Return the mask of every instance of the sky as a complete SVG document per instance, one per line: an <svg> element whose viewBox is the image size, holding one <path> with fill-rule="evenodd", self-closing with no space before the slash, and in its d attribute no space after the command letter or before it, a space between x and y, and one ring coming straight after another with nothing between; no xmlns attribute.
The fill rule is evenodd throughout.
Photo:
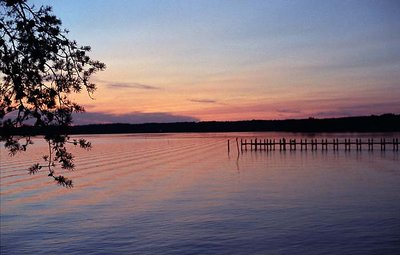
<svg viewBox="0 0 400 255"><path fill-rule="evenodd" d="M353 1L315 0L277 1L229 0L225 1L201 0L162 1L142 0L56 0L34 0L35 5L51 5L55 14L62 20L63 26L70 31L69 37L82 45L89 45L93 48L90 56L105 63L108 69L95 75L91 80L99 86L92 101L85 93L73 96L76 101L85 106L87 113L75 117L77 124L120 122L139 123L150 122L247 120L256 119L319 118L394 113L400 113L400 1Z"/></svg>

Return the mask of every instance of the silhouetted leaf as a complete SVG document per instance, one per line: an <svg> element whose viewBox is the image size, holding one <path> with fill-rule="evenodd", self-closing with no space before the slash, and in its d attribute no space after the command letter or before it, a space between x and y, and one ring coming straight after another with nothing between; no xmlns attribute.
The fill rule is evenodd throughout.
<svg viewBox="0 0 400 255"><path fill-rule="evenodd" d="M28 5L27 0L0 0L1 13L0 20L0 70L2 78L0 82L0 124L1 134L0 139L9 151L10 155L14 155L20 151L25 151L31 143L30 137L35 134L28 131L32 129L21 129L27 133L15 137L13 130L17 129L29 124L46 131L54 127L58 127L44 136L49 145L49 152L43 158L49 171L49 176L53 176L57 161L63 169L74 170L73 155L66 150L65 145L69 140L68 129L72 122L72 112L83 112L84 108L69 99L71 94L86 90L90 97L97 87L89 81L91 75L105 69L105 64L91 59L87 54L90 50L90 46L79 46L76 41L67 38L68 31L61 28L61 21L52 12L51 7L45 5L38 8ZM72 187L72 182L59 175L56 180L65 187ZM85 149L89 149L91 144L85 140L79 140L74 143ZM42 166L36 164L27 170L32 174L36 173Z"/></svg>

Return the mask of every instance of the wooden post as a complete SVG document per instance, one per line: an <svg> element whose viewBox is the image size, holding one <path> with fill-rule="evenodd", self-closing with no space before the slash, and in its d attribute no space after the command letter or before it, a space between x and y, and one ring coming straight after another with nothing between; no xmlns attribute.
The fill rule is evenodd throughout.
<svg viewBox="0 0 400 255"><path fill-rule="evenodd" d="M312 139L313 143L312 146L312 150L317 150L317 139Z"/></svg>
<svg viewBox="0 0 400 255"><path fill-rule="evenodd" d="M279 140L280 148L281 151L286 151L286 140L287 139L283 138Z"/></svg>
<svg viewBox="0 0 400 255"><path fill-rule="evenodd" d="M369 138L364 140L364 142L362 138L355 138L352 142L352 138L346 138L340 142L338 138L333 138L331 143L327 138L319 140L314 138L310 141L306 139L301 139L298 142L297 139L290 139L286 142L286 138L282 138L277 141L274 139L259 139L257 138L248 140L244 139L240 139L240 147L239 144L239 139L236 137L236 141L238 153L242 152L248 149L247 146L250 145L250 150L254 150L256 151L261 150L270 151L274 150L279 143L279 151L286 151L288 145L288 150L293 151L297 150L297 146L299 145L301 150L307 150L308 145L310 145L312 151L318 150L318 145L321 145L321 149L326 152L331 144L334 152L339 150L339 146L344 145L344 151L350 151L353 144L355 146L357 151L362 151L364 145L368 147L364 147L369 151L374 151L374 144L380 144L381 151L386 151L386 145L391 146L393 151L398 151L399 147L399 138L390 138L387 142L385 138L381 138L380 141L375 143L373 138ZM230 153L231 148L230 139L227 139L227 145L228 153Z"/></svg>

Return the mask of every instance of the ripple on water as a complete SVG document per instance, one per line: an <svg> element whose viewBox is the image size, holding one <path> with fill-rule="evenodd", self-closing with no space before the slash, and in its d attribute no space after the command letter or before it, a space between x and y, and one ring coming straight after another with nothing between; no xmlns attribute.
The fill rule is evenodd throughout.
<svg viewBox="0 0 400 255"><path fill-rule="evenodd" d="M12 158L4 158L2 148L1 177L1 225L0 246L2 254L53 254L62 252L68 254L344 254L397 254L400 250L400 187L399 155L392 152L354 152L269 151L245 152L238 157L234 149L228 155L225 140L240 135L249 136L254 134L171 134L160 136L135 136L117 135L92 137L93 148L90 152L75 151L77 170L68 175L75 181L75 188L66 190L55 185L43 175L27 176L25 169L45 151L39 143L27 154Z"/></svg>

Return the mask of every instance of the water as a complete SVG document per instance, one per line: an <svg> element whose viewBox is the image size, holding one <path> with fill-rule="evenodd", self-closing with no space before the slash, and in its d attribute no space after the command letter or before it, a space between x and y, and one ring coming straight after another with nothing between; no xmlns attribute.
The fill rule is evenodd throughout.
<svg viewBox="0 0 400 255"><path fill-rule="evenodd" d="M378 147L373 151L331 151L269 151L245 152L238 157L234 141L235 136L266 138L294 137L301 138L299 134L260 133L256 134L245 133L237 134L216 134L111 135L87 136L94 146L91 151L75 150L77 170L66 175L75 181L74 189L66 189L55 185L45 172L30 177L25 169L38 160L46 150L45 144L39 139L28 152L9 158L7 152L1 147L1 247L1 254L253 254L400 254L400 153L389 150L381 152ZM324 137L399 137L399 134L332 134L317 136ZM227 153L227 139L231 139L231 152Z"/></svg>

